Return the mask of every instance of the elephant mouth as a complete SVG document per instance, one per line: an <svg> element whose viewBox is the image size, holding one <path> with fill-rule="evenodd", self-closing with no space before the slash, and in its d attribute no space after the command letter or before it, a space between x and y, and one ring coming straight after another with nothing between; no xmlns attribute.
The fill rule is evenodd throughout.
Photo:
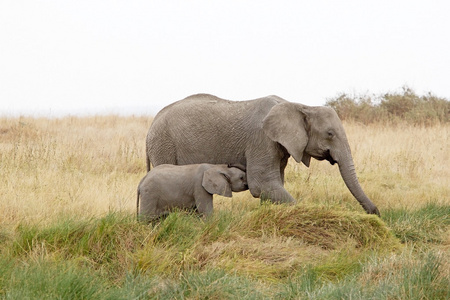
<svg viewBox="0 0 450 300"><path fill-rule="evenodd" d="M321 160L325 160L329 161L331 165L333 165L338 162L337 161L333 159L332 154L331 156L330 150L325 150L327 151L324 151L322 156L319 158L317 159Z"/></svg>
<svg viewBox="0 0 450 300"><path fill-rule="evenodd" d="M327 151L323 151L321 155L311 155L311 156L320 161L325 160L329 161L331 165L333 165L338 162L332 158L334 157L331 156L330 150L325 150Z"/></svg>
<svg viewBox="0 0 450 300"><path fill-rule="evenodd" d="M327 150L325 153L325 159L330 162L331 165L333 165L338 162L336 161L335 161L331 155L330 150Z"/></svg>

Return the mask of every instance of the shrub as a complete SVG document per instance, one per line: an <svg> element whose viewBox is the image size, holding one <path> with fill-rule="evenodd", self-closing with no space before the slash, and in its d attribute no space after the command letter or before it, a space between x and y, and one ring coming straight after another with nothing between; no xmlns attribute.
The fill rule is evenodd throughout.
<svg viewBox="0 0 450 300"><path fill-rule="evenodd" d="M369 95L351 96L344 93L334 98L327 100L326 105L335 109L341 119L359 122L366 124L378 122L385 122L393 124L403 121L415 125L431 125L450 122L450 101L445 98L441 98L433 95L430 92L422 96L417 95L411 88L404 86L401 92L388 93L379 96L373 95Z"/></svg>

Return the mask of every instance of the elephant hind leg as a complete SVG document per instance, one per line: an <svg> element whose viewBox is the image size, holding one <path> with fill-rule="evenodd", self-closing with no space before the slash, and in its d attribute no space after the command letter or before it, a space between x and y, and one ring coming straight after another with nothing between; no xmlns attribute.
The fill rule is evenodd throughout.
<svg viewBox="0 0 450 300"><path fill-rule="evenodd" d="M150 162L153 167L159 166L157 165L165 164L178 165L178 161L176 152L175 148L169 147L171 148L164 149L164 151L161 150L155 151L150 150L147 154L147 170L150 170Z"/></svg>
<svg viewBox="0 0 450 300"><path fill-rule="evenodd" d="M163 164L168 164L177 165L177 150L174 142L171 136L164 129L160 134L156 134L152 129L149 130L153 131L147 135L146 143L147 165L147 169L150 170L150 162L153 167Z"/></svg>

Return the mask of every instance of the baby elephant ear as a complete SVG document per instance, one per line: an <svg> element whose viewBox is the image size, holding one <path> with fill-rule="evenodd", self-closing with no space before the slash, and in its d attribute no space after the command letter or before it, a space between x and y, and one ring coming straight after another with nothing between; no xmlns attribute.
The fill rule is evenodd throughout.
<svg viewBox="0 0 450 300"><path fill-rule="evenodd" d="M205 171L203 176L202 185L207 192L211 194L218 194L222 196L228 197L232 197L232 193L230 185L230 180L227 174L221 170L216 168L212 168Z"/></svg>

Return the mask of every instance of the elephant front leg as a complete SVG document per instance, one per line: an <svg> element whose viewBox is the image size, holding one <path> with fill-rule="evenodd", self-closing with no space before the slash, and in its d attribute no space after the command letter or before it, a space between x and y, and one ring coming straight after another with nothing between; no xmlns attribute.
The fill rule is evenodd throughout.
<svg viewBox="0 0 450 300"><path fill-rule="evenodd" d="M210 194L205 191L197 194L195 198L195 203L197 210L197 211L201 216L208 217L212 215L213 209L213 195Z"/></svg>
<svg viewBox="0 0 450 300"><path fill-rule="evenodd" d="M297 202L289 193L284 187L282 183L281 178L268 181L266 180L262 180L251 176L251 173L247 173L247 179L250 191L253 197L261 199L261 202L269 201L273 203L279 204L283 203L294 204Z"/></svg>
<svg viewBox="0 0 450 300"><path fill-rule="evenodd" d="M265 190L262 191L260 196L261 202L269 201L273 203L280 204L284 203L291 204L295 204L296 200L283 188L285 187L281 187L281 188L270 190L265 191Z"/></svg>
<svg viewBox="0 0 450 300"><path fill-rule="evenodd" d="M297 202L286 190L283 185L284 179L284 171L288 161L289 155L285 150L281 149L275 144L272 144L264 148L264 153L258 152L249 152L247 156L247 179L250 192L253 196L261 199L261 201L269 201L273 203L286 203L293 204Z"/></svg>

